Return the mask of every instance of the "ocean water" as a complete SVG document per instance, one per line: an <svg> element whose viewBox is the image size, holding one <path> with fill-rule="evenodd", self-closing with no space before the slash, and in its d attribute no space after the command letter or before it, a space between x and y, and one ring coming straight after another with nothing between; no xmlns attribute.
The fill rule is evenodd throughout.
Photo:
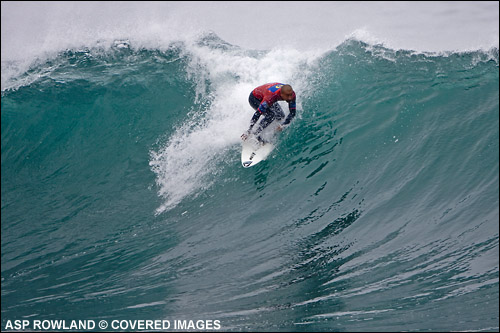
<svg viewBox="0 0 500 333"><path fill-rule="evenodd" d="M163 25L150 25L147 31L109 31L107 36L55 30L44 23L66 11L47 14L38 32L46 37L41 54L29 47L24 52L11 40L4 43L14 48L2 52L1 135L1 289L2 331L16 320L27 320L31 328L39 320L90 320L97 322L156 320L203 322L205 331L215 320L223 331L499 331L499 107L498 12L496 16L496 41L468 50L472 38L452 49L419 49L419 38L407 41L415 47L402 48L373 39L367 29L336 37L319 49L316 44L298 46L250 47L251 38L235 44L233 35L209 30L190 35L156 38ZM268 159L253 168L243 169L240 162L240 138L253 113L246 98L254 86L273 81L290 82L298 96L298 117L277 138L277 146ZM464 14L457 25L488 16L492 3L481 3L472 11ZM409 11L398 3L381 14L386 18ZM457 9L438 4L439 14L454 19ZM2 3L2 46L4 41L4 15L14 5ZM108 327L108 331L131 330L131 326ZM177 3L174 13L190 9ZM130 16L144 18L146 9ZM486 31L482 41L495 39ZM61 42L60 34L73 37Z"/></svg>

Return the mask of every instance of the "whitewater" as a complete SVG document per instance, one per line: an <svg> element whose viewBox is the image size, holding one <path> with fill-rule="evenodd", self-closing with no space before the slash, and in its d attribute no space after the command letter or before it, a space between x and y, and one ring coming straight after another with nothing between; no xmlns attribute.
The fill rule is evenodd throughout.
<svg viewBox="0 0 500 333"><path fill-rule="evenodd" d="M2 330L17 330L14 321L46 322L189 323L216 324L221 331L498 331L499 114L498 29L498 2L363 2L355 3L293 2L284 7L270 2L2 2L1 192ZM297 95L297 117L277 138L276 147L267 160L248 170L240 166L240 136L248 127L253 111L248 104L248 92L267 81L291 83Z"/></svg>

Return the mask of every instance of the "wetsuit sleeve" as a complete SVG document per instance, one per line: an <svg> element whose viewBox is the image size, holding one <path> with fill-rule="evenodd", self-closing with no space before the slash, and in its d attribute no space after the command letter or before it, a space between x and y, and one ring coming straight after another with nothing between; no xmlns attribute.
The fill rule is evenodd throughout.
<svg viewBox="0 0 500 333"><path fill-rule="evenodd" d="M288 125L295 116L296 114L296 101L295 99L290 102L289 103L289 113L286 119L283 124L284 125Z"/></svg>
<svg viewBox="0 0 500 333"><path fill-rule="evenodd" d="M268 110L269 106L268 102L264 100L259 106L257 110L259 112L262 114L266 114Z"/></svg>
<svg viewBox="0 0 500 333"><path fill-rule="evenodd" d="M257 122L261 115L265 115L267 113L269 106L269 105L265 100L261 102L261 103L254 114L251 120L249 130L251 130L256 122Z"/></svg>

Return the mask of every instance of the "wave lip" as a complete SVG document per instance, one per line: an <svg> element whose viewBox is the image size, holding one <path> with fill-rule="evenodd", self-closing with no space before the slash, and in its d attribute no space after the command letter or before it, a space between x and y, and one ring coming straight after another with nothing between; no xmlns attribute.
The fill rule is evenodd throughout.
<svg viewBox="0 0 500 333"><path fill-rule="evenodd" d="M205 4L165 2L90 3L66 2L40 3L4 2L2 6L2 89L6 88L4 75L12 76L26 71L37 59L43 61L69 49L93 48L100 45L111 46L115 40L129 40L139 48L165 50L172 42L180 41L190 44L207 32L213 32L231 45L236 45L247 50L270 50L278 48L292 48L300 51L321 50L331 50L353 36L371 44L383 44L392 49L413 50L420 52L453 52L498 49L499 32L498 3L494 2L427 3L423 2L382 4L378 3L323 3L319 12L317 3L297 2L284 9L273 3L262 3L251 5L243 3L224 4L220 3ZM286 25L286 38L269 38L269 29L273 29L273 34L279 33ZM271 27L255 24L256 17L263 21L278 23ZM288 22L308 22L303 24L288 24Z"/></svg>
<svg viewBox="0 0 500 333"><path fill-rule="evenodd" d="M91 45L97 40L109 41L127 38L150 48L167 44L173 40L188 40L201 33L211 30L230 43L248 49L268 49L290 46L303 50L310 48L331 48L341 43L355 31L363 31L365 35L375 36L385 42L389 47L397 49L414 49L420 51L458 51L485 48L498 47L498 2L427 3L423 2L409 3L324 3L319 11L317 3L295 2L285 9L274 3L262 3L251 5L243 3L222 4L166 3L47 3L43 4L6 2L2 4L2 59L22 58L39 52L59 52L64 49ZM270 29L278 33L285 26L288 37L281 39L267 39ZM264 22L276 22L275 26L268 27L254 24L257 17ZM288 24L291 22L305 22L308 24Z"/></svg>

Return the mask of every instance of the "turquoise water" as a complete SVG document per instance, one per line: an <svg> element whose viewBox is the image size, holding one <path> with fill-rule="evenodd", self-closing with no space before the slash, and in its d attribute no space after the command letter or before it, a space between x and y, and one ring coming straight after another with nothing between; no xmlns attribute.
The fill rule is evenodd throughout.
<svg viewBox="0 0 500 333"><path fill-rule="evenodd" d="M219 320L223 331L356 331L499 330L498 220L499 216L499 94L498 50L442 53L423 53L385 48L350 38L329 52L302 52L291 50L247 51L209 34L195 43L176 42L163 49L141 49L126 41L117 42L110 48L73 49L32 65L28 71L9 80L1 99L1 240L2 330L9 320L35 319L96 320ZM267 160L248 170L240 167L240 136L247 127L253 113L246 99L256 85L277 80L292 84L298 96L298 116L278 138L277 146Z"/></svg>

